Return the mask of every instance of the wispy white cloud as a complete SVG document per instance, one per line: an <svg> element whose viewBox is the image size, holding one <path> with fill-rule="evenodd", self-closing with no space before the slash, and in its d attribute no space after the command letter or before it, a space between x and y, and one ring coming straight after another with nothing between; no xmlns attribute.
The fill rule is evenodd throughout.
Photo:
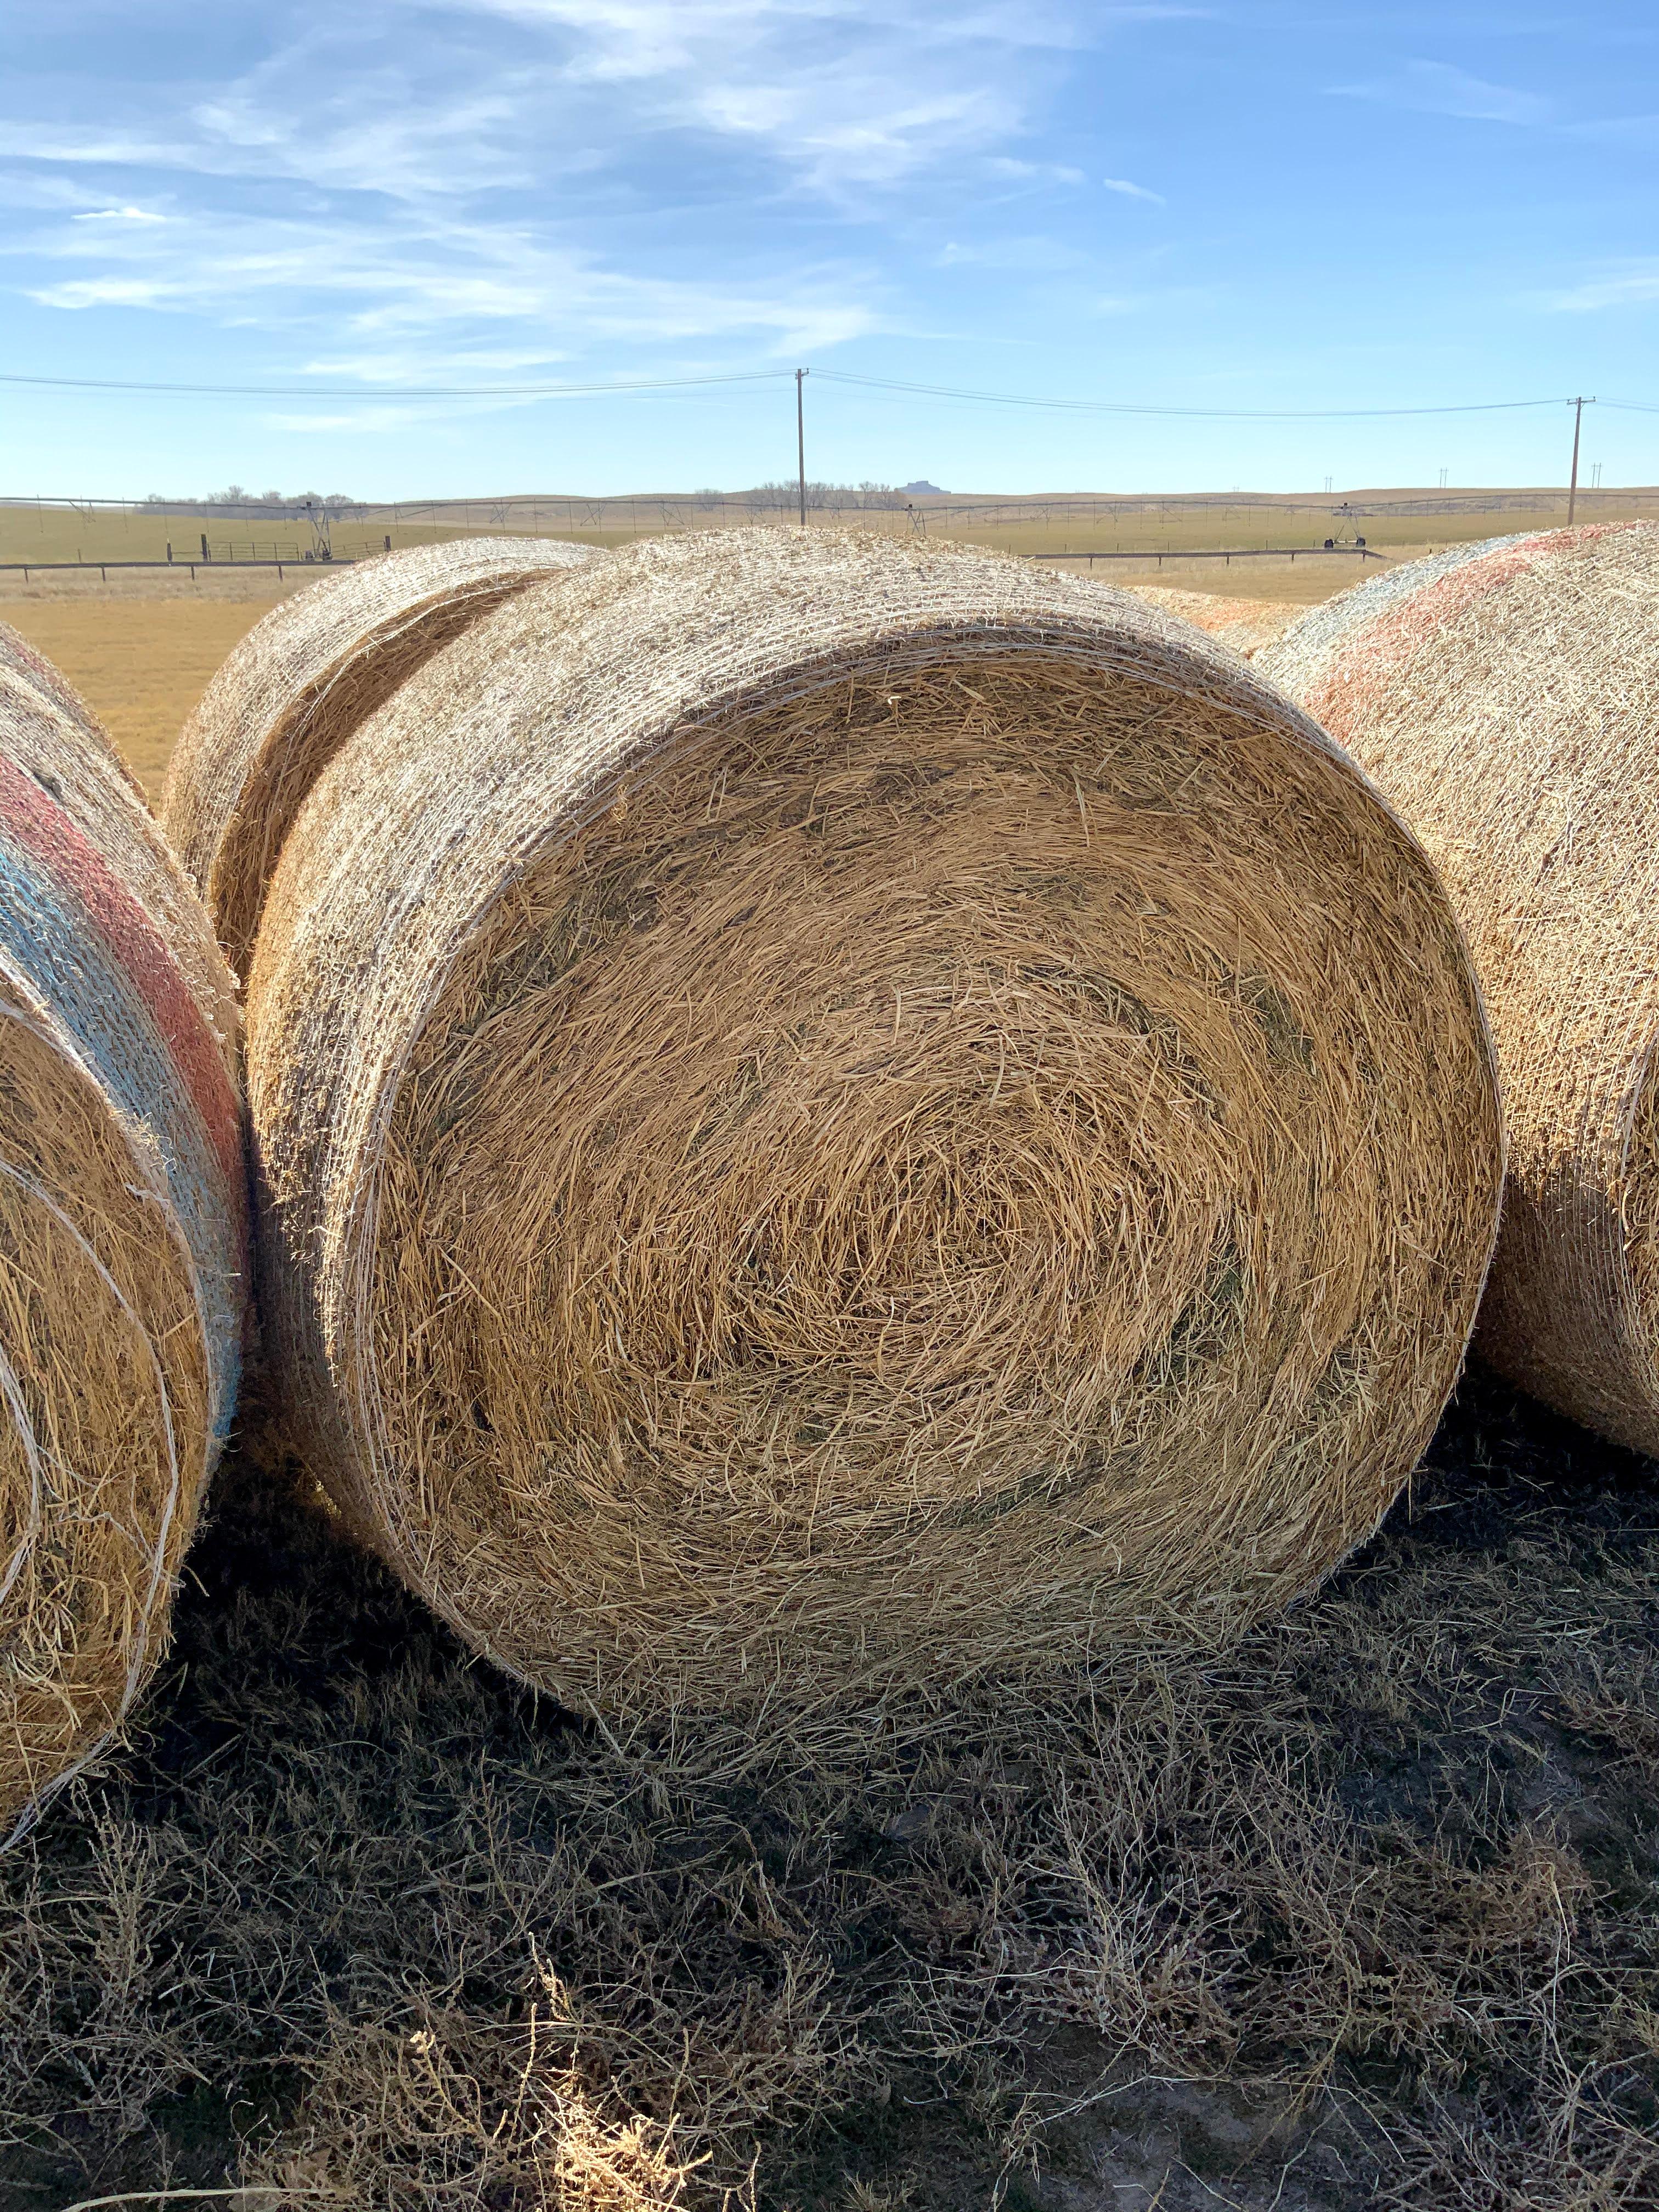
<svg viewBox="0 0 1659 2212"><path fill-rule="evenodd" d="M1085 171L1073 165L1039 161L1005 155L988 156L984 166L990 175L1015 182L1037 185L1079 185L1085 181Z"/></svg>
<svg viewBox="0 0 1659 2212"><path fill-rule="evenodd" d="M273 429L292 434L346 434L353 436L393 434L441 418L436 409L405 406L358 407L350 411L325 413L299 411L270 413L262 418ZM501 406L470 411L502 412ZM443 418L453 413L453 408L444 408Z"/></svg>
<svg viewBox="0 0 1659 2212"><path fill-rule="evenodd" d="M454 0L459 7L553 33L548 51L561 91L581 96L606 92L635 131L679 131L726 140L763 155L806 190L827 195L887 187L1017 136L1027 120L1030 70L1041 56L1073 47L1094 33L1081 0L958 9L932 0L895 9L886 0Z"/></svg>
<svg viewBox="0 0 1659 2212"><path fill-rule="evenodd" d="M1648 112L1628 115L1595 117L1565 122L1558 126L1564 136L1613 143L1634 142L1639 144L1650 144L1659 138L1659 113Z"/></svg>
<svg viewBox="0 0 1659 2212"><path fill-rule="evenodd" d="M1097 40L1113 22L1201 13L1180 6L1090 7L1082 0L360 0L349 9L303 6L221 79L177 80L88 79L64 118L43 106L0 125L0 201L40 216L0 230L0 263L33 301L65 313L138 308L282 332L284 346L361 363L364 380L438 380L445 362L471 362L478 376L632 351L795 358L891 326L897 298L874 226L927 191L984 219L933 261L1040 275L1059 250L998 243L997 204L1083 187L1086 171L1043 147L1044 104L1060 58ZM779 244L793 225L748 223L754 210L788 206L823 226L821 251ZM1110 189L1157 199L1121 179Z"/></svg>
<svg viewBox="0 0 1659 2212"><path fill-rule="evenodd" d="M1159 205L1166 204L1164 196L1154 191L1127 179L1110 178L1103 178L1102 182L1105 189L1125 197Z"/></svg>
<svg viewBox="0 0 1659 2212"><path fill-rule="evenodd" d="M1072 270L1085 265L1089 257L1074 246L1043 236L1018 236L974 242L949 241L937 257L936 265L945 268L967 266L1009 272L1039 274Z"/></svg>
<svg viewBox="0 0 1659 2212"><path fill-rule="evenodd" d="M1659 258L1647 258L1618 264L1574 286L1536 295L1535 304L1553 312L1581 313L1659 302Z"/></svg>
<svg viewBox="0 0 1659 2212"><path fill-rule="evenodd" d="M1407 62L1400 71L1368 82L1329 87L1334 95L1356 98L1408 109L1471 119L1522 125L1539 124L1550 119L1552 102L1539 94L1492 82L1445 63L1418 59Z"/></svg>
<svg viewBox="0 0 1659 2212"><path fill-rule="evenodd" d="M160 228L121 226L112 237L70 226L33 242L31 255L61 272L27 289L39 303L71 311L114 305L243 316L301 335L324 326L359 341L352 354L368 383L434 372L430 340L453 358L452 333L492 325L538 332L541 344L514 349L517 362L534 367L599 343L674 344L723 340L787 356L826 348L869 331L876 319L855 273L824 265L804 268L787 287L748 286L623 272L581 251L549 243L519 226L404 217L394 226L339 218L311 222L204 216ZM295 301L306 301L310 313L295 321Z"/></svg>
<svg viewBox="0 0 1659 2212"><path fill-rule="evenodd" d="M1219 286L1169 284L1137 291L1115 292L1097 295L1086 302L1087 311L1097 317L1117 318L1155 313L1164 315L1216 307L1225 297L1225 288Z"/></svg>
<svg viewBox="0 0 1659 2212"><path fill-rule="evenodd" d="M0 118L0 156L58 164L156 167L173 167L180 149L168 149L165 141L118 129L83 128Z"/></svg>

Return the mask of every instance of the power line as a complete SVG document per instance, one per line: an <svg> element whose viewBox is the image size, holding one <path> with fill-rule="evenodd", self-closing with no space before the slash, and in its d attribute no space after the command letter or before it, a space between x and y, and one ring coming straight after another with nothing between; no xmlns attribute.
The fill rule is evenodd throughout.
<svg viewBox="0 0 1659 2212"><path fill-rule="evenodd" d="M1405 408L1289 410L1209 409L1057 398L985 391L860 376L852 373L821 369L814 372L824 381L921 396L1007 405L1129 416L1190 419L1274 421L1351 420L1515 411L1574 404L1573 396L1492 403L1469 403Z"/></svg>
<svg viewBox="0 0 1659 2212"><path fill-rule="evenodd" d="M726 386L787 379L793 371L777 368L681 377L586 383L448 386L240 385L91 379L0 373L0 385L43 389L173 396L240 397L290 400L326 398L362 401L575 398ZM1003 406L1164 419L1297 422L1405 418L1528 410L1574 404L1572 395L1504 402L1461 403L1401 408L1253 409L1206 408L1018 393L881 378L823 368L814 371L822 381L914 396ZM1624 411L1659 412L1659 404L1601 401Z"/></svg>
<svg viewBox="0 0 1659 2212"><path fill-rule="evenodd" d="M362 400L514 398L546 398L591 396L774 380L789 376L792 371L781 368L732 374L589 384L445 386L336 386L316 384L287 386L166 383L52 377L0 374L0 384L53 389L111 392L164 395L248 397L289 399L329 398Z"/></svg>

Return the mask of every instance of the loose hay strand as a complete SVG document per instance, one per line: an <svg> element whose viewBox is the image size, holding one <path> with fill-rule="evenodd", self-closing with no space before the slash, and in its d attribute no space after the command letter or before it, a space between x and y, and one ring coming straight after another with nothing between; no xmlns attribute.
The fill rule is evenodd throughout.
<svg viewBox="0 0 1659 2212"><path fill-rule="evenodd" d="M268 1304L306 1448L349 1522L481 1650L567 1702L601 1712L878 1698L895 1681L1044 1668L1112 1640L1219 1642L1308 1586L1377 1521L1417 1455L1456 1372L1492 1240L1502 1143L1485 1023L1457 933L1423 855L1324 738L1231 656L1117 594L969 554L761 532L648 546L519 595L428 663L345 745L302 808L273 882L249 988L250 1091L270 1220Z"/></svg>

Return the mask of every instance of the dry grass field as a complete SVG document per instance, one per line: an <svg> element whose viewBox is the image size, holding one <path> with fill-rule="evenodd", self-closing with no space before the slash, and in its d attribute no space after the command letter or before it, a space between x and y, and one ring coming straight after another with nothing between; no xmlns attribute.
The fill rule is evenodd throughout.
<svg viewBox="0 0 1659 2212"><path fill-rule="evenodd" d="M1139 574L1174 586L1312 602L1343 587L1375 563L1357 557L1356 538L1392 561L1455 543L1559 526L1567 519L1565 489L1358 489L1324 495L935 495L870 507L812 486L812 518L900 533L925 532L1024 555L1138 556L1097 562L1097 574ZM392 548L478 534L549 535L605 546L682 530L744 526L760 520L794 527L793 493L588 497L548 495L371 505L342 513L331 527L335 556L352 559ZM198 562L204 534L216 565L253 559L303 562L316 542L304 517L211 509L177 511L64 505L0 507L0 563L160 562ZM1659 489L1583 490L1577 512L1581 521L1659 514ZM1329 556L1289 558L1285 549L1318 547L1329 537L1348 550ZM1226 563L1190 558L1200 549L1234 549L1258 557Z"/></svg>
<svg viewBox="0 0 1659 2212"><path fill-rule="evenodd" d="M0 1866L0 2212L58 2212L97 2198L147 2206L207 2191L246 2212L323 2204L353 2212L1638 2212L1659 2203L1659 1475L1474 1370L1384 1529L1322 1592L1220 1661L1110 1662L1037 1695L1006 1686L941 1710L896 1703L856 1742L744 1741L721 1726L619 1739L514 1688L339 1539L256 1379L184 1581L174 1648L131 1735ZM278 588L225 575L14 587L0 609L88 695L154 791L173 732L214 666ZM1266 562L1248 572L1257 597L1296 596Z"/></svg>
<svg viewBox="0 0 1659 2212"><path fill-rule="evenodd" d="M75 576L38 579L25 589L17 580L0 577L0 618L15 628L61 669L106 725L154 803L158 796L172 746L190 709L230 649L282 594L297 586L256 574L212 579L192 589L186 580L136 576L108 586Z"/></svg>

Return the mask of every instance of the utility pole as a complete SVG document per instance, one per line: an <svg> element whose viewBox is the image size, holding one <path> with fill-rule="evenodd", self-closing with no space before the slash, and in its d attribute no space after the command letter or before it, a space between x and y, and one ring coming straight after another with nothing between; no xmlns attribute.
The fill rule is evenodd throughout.
<svg viewBox="0 0 1659 2212"><path fill-rule="evenodd" d="M1579 462L1580 434L1583 406L1586 404L1583 396L1575 399L1575 426L1573 441L1567 523L1570 528L1574 521Z"/></svg>
<svg viewBox="0 0 1659 2212"><path fill-rule="evenodd" d="M804 379L810 371L805 368L799 368L794 372L797 387L799 511L799 527L806 526L806 485L804 448Z"/></svg>

